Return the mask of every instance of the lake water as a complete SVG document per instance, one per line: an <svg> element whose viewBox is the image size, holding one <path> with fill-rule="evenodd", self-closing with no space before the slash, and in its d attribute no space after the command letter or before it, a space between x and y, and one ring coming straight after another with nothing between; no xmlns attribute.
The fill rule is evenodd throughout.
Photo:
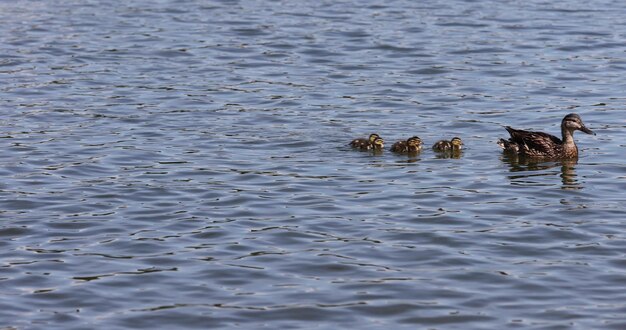
<svg viewBox="0 0 626 330"><path fill-rule="evenodd" d="M139 1L20 0L0 2L0 247L0 329L207 329L211 328L324 329L626 329L626 141L624 112L626 105L626 2L620 1L406 1ZM564 114L576 112L597 135L575 134L581 154L577 162L523 163L503 156L495 141L506 136L505 125L557 134ZM353 151L346 143L375 131L388 143L419 135L427 146L418 156ZM428 148L436 140L460 136L467 147L459 158L440 157Z"/></svg>

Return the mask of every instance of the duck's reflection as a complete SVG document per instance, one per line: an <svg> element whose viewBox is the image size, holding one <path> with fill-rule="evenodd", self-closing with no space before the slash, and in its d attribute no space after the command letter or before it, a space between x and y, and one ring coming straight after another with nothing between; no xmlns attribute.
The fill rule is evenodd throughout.
<svg viewBox="0 0 626 330"><path fill-rule="evenodd" d="M463 151L461 150L445 150L447 151L442 151L436 152L436 156L434 156L438 159L459 159L463 156Z"/></svg>
<svg viewBox="0 0 626 330"><path fill-rule="evenodd" d="M563 189L582 189L583 187L581 183L577 179L577 175L575 169L577 164L577 159L572 160L560 160L561 168L561 174Z"/></svg>
<svg viewBox="0 0 626 330"><path fill-rule="evenodd" d="M416 152L409 152L405 154L407 157L402 160L399 160L396 162L401 163L415 163L421 160L420 154L422 154L418 151Z"/></svg>
<svg viewBox="0 0 626 330"><path fill-rule="evenodd" d="M377 156L379 157L383 155L384 154L384 150L382 149L372 149L374 150L369 150L367 151L373 155L373 156Z"/></svg>
<svg viewBox="0 0 626 330"><path fill-rule="evenodd" d="M516 181L531 181L530 178L541 176L553 176L555 172L545 171L550 169L560 167L560 174L562 186L562 189L582 189L583 187L576 174L576 166L578 162L578 159L574 159L545 161L525 158L514 155L505 154L500 158L503 162L508 164L510 168L510 172L515 173L509 176L509 179Z"/></svg>

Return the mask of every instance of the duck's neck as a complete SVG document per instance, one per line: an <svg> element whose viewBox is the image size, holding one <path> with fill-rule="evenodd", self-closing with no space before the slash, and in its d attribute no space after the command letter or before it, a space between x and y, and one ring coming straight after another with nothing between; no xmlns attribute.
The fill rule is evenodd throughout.
<svg viewBox="0 0 626 330"><path fill-rule="evenodd" d="M571 131L565 128L562 128L563 154L567 157L577 157L578 155L578 150L573 137L573 131Z"/></svg>

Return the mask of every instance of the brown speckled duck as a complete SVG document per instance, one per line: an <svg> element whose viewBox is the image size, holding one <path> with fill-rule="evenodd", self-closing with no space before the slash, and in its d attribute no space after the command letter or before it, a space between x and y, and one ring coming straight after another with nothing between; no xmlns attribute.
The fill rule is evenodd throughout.
<svg viewBox="0 0 626 330"><path fill-rule="evenodd" d="M458 137L453 137L450 141L446 140L442 140L435 143L432 147L433 150L439 152L459 152L462 148L463 144L462 140Z"/></svg>
<svg viewBox="0 0 626 330"><path fill-rule="evenodd" d="M545 133L520 130L514 129L508 126L505 127L511 136L508 140L500 139L498 143L505 151L522 156L536 158L569 159L578 157L578 149L574 141L573 136L574 131L579 130L585 133L596 135L593 131L587 128L578 114L572 113L564 117L561 124L561 128L562 140L552 135Z"/></svg>
<svg viewBox="0 0 626 330"><path fill-rule="evenodd" d="M375 140L376 139L381 137L377 134L375 133L371 133L373 134L370 134L369 138L359 138L355 139L348 144L352 147L357 148L363 150L368 150L373 149L373 144Z"/></svg>
<svg viewBox="0 0 626 330"><path fill-rule="evenodd" d="M369 148L367 148L368 150L381 151L384 149L384 141L382 138L378 137L374 139L374 140Z"/></svg>
<svg viewBox="0 0 626 330"><path fill-rule="evenodd" d="M403 153L416 153L422 150L422 141L418 136L414 136L404 141L399 141L393 144L389 151Z"/></svg>

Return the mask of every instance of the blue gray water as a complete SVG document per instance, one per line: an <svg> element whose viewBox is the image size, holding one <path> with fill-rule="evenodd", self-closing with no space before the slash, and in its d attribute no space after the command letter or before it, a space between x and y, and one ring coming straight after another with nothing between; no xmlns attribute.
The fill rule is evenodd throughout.
<svg viewBox="0 0 626 330"><path fill-rule="evenodd" d="M0 256L0 329L154 329L262 328L377 329L626 329L626 167L624 163L626 88L626 2L605 0L545 1L406 1L201 1L20 0L0 2ZM506 135L504 124L558 134L561 117L575 111L598 136L576 134L581 155L577 162L523 163L503 156L495 142ZM459 158L440 157L427 148L417 156L352 151L346 143L373 131L383 136L388 144L417 134L429 145L442 138L462 137L467 148Z"/></svg>

